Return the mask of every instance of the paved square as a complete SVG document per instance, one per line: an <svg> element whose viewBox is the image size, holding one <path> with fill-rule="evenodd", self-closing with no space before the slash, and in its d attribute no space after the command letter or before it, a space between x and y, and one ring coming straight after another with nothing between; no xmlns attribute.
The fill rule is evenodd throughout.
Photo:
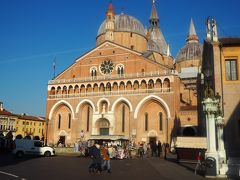
<svg viewBox="0 0 240 180"><path fill-rule="evenodd" d="M40 179L62 179L66 180L75 179L103 179L126 180L130 179L143 180L160 180L158 179L171 180L180 179L189 180L193 179L196 180L205 179L205 178L194 174L191 170L173 162L167 161L157 158L130 159L120 160L111 160L112 170L111 174L104 172L101 174L90 174L88 171L88 167L92 160L88 158L82 158L74 156L59 156L48 158L41 157L37 158L29 158L17 159L12 156L2 156L0 159L0 180L17 179L35 180Z"/></svg>

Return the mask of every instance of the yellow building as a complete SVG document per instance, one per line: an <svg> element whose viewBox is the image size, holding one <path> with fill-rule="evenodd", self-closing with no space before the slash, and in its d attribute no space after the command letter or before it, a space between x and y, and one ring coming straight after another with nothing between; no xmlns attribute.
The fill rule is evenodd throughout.
<svg viewBox="0 0 240 180"><path fill-rule="evenodd" d="M17 117L18 116L10 112L5 109L4 110L3 103L4 102L0 102L0 136L4 135L5 136L10 130L12 133L14 138L15 137L16 121Z"/></svg>
<svg viewBox="0 0 240 180"><path fill-rule="evenodd" d="M18 117L16 120L16 138L23 138L27 136L32 139L43 139L46 127L46 119L41 117L31 116L29 116L25 114L21 115L18 115Z"/></svg>
<svg viewBox="0 0 240 180"><path fill-rule="evenodd" d="M240 157L240 93L239 89L240 89L240 37L230 37L218 38L216 21L212 18L212 29L207 28L207 37L204 42L202 68L202 74L199 80L199 97L201 97L199 103L201 103L204 96L204 89L208 86L214 91L214 95L220 97L220 108L222 113L224 117L225 124L224 131L224 136L226 152L228 157ZM204 119L205 117L204 113L200 111L200 119ZM204 121L202 125L206 129Z"/></svg>

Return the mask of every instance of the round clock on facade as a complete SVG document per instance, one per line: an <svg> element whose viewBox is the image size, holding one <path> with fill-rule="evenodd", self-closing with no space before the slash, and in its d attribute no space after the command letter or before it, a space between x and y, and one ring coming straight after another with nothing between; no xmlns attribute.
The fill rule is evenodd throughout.
<svg viewBox="0 0 240 180"><path fill-rule="evenodd" d="M102 62L100 66L100 69L101 73L106 74L111 74L114 68L113 62L110 60L106 60Z"/></svg>

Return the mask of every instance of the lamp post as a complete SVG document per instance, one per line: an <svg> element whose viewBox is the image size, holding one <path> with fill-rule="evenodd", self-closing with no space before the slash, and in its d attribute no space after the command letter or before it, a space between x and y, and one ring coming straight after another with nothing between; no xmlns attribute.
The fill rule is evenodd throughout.
<svg viewBox="0 0 240 180"><path fill-rule="evenodd" d="M46 136L45 145L49 144L48 143L48 127L49 119L46 119Z"/></svg>

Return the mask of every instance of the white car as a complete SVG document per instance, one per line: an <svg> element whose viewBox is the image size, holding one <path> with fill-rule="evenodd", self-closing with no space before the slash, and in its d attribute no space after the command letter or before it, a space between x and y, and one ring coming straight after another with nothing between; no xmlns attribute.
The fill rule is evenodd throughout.
<svg viewBox="0 0 240 180"><path fill-rule="evenodd" d="M54 148L48 146L44 146L42 142L38 140L20 139L15 139L15 143L16 147L13 151L12 153L16 155L17 157L21 157L25 155L32 155L45 156L47 157L55 155L55 151Z"/></svg>

